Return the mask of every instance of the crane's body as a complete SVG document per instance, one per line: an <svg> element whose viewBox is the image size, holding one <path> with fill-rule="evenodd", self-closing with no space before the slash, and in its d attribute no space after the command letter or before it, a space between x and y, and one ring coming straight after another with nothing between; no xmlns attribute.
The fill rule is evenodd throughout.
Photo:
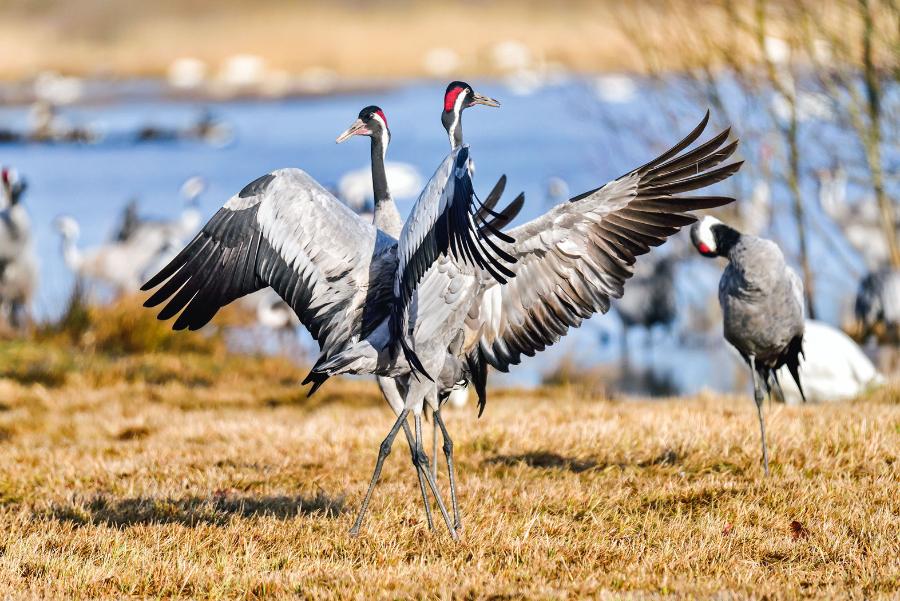
<svg viewBox="0 0 900 601"><path fill-rule="evenodd" d="M786 263L780 249L771 241L743 234L712 217L708 216L691 228L692 240L698 251L707 258L724 257L729 260L719 282L719 301L723 315L723 330L725 338L740 354L750 367L754 386L754 394L761 433L763 462L766 475L770 472L762 407L764 397L763 386L769 389L771 380L778 386L777 369L785 366L795 382L802 397L803 391L799 374L799 364L803 349L804 318L803 287L798 275Z"/></svg>

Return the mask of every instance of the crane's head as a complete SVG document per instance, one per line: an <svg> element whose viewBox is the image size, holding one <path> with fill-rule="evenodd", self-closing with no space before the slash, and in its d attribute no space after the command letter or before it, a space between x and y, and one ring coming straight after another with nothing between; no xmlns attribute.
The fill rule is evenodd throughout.
<svg viewBox="0 0 900 601"><path fill-rule="evenodd" d="M692 225L690 233L692 243L701 255L711 258L719 256L726 256L740 237L740 233L716 218L706 215L698 222Z"/></svg>
<svg viewBox="0 0 900 601"><path fill-rule="evenodd" d="M67 215L63 215L56 218L53 222L54 226L64 239L74 240L78 238L80 234L80 229L79 225L75 219Z"/></svg>
<svg viewBox="0 0 900 601"><path fill-rule="evenodd" d="M459 81L453 81L447 87L444 97L444 106L442 114L442 123L450 136L451 144L455 147L462 137L456 134L459 130L462 112L465 109L479 104L492 107L499 107L500 103L494 99L476 92L469 84Z"/></svg>
<svg viewBox="0 0 900 601"><path fill-rule="evenodd" d="M370 137L375 142L380 142L384 151L386 150L390 140L390 131L388 127L386 116L380 107L372 105L364 108L360 112L357 119L352 123L350 127L337 137L336 142L341 143L350 138L357 135Z"/></svg>
<svg viewBox="0 0 900 601"><path fill-rule="evenodd" d="M4 165L0 170L0 183L2 183L3 191L10 205L16 205L20 200L22 194L27 187L27 182L21 177L16 169Z"/></svg>

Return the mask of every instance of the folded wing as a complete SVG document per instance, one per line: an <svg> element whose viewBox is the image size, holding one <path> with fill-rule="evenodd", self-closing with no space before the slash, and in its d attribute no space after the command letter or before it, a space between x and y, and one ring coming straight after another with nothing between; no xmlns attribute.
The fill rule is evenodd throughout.
<svg viewBox="0 0 900 601"><path fill-rule="evenodd" d="M514 201L510 206L513 210L495 214L492 209L506 180L501 180L485 205L481 204L475 196L470 177L468 147L463 146L450 154L441 164L421 194L404 226L398 245L398 267L394 281L395 300L391 315L391 332L393 339L399 342L409 363L420 373L429 376L406 341L407 310L418 286L427 271L439 256L448 255L458 262L482 271L495 281L504 282L514 274L508 266L516 260L498 245L493 237L510 244L513 240L492 226L494 221L503 222L506 218L505 213L515 214L521 206L521 201Z"/></svg>

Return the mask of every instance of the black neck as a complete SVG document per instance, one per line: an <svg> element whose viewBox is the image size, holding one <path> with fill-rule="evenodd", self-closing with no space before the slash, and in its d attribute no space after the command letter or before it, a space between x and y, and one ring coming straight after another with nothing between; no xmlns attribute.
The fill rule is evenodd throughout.
<svg viewBox="0 0 900 601"><path fill-rule="evenodd" d="M723 224L716 224L710 228L715 240L717 252L719 256L727 257L734 246L740 241L741 233L727 225Z"/></svg>
<svg viewBox="0 0 900 601"><path fill-rule="evenodd" d="M458 115L452 110L442 112L442 123L447 131L452 149L456 149L463 144L462 117L462 109Z"/></svg>
<svg viewBox="0 0 900 601"><path fill-rule="evenodd" d="M386 150L383 141L383 137L379 135L373 135L371 138L371 163L374 198L376 205L380 202L391 198L387 182L384 161L385 152Z"/></svg>

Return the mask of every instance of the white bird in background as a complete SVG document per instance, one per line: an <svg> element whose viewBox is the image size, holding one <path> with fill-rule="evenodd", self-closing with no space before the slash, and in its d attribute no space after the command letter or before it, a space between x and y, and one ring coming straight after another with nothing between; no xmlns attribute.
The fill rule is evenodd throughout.
<svg viewBox="0 0 900 601"><path fill-rule="evenodd" d="M258 325L275 333L278 339L282 352L292 352L300 349L298 334L299 320L291 308L273 289L269 287L250 294L239 299L242 306L252 311Z"/></svg>
<svg viewBox="0 0 900 601"><path fill-rule="evenodd" d="M570 197L570 190L568 184L563 178L556 176L552 176L547 179L545 186L545 194L546 202L552 206L554 206L562 202L567 201Z"/></svg>
<svg viewBox="0 0 900 601"><path fill-rule="evenodd" d="M358 213L363 212L374 199L371 166L353 170L343 175L338 183L338 196L351 208ZM422 190L423 178L419 171L411 164L399 162L385 162L384 167L388 186L393 196L397 198L413 198Z"/></svg>
<svg viewBox="0 0 900 601"><path fill-rule="evenodd" d="M804 352L799 363L799 372L807 402L832 402L848 400L884 382L884 378L856 343L840 330L818 321L807 320L805 325L804 342ZM777 369L776 374L782 388L785 402L789 404L800 404L803 397L792 379L786 366Z"/></svg>
<svg viewBox="0 0 900 601"><path fill-rule="evenodd" d="M168 239L158 230L150 229L135 233L126 241L111 242L85 250L79 249L80 226L72 216L61 216L55 220L54 225L61 236L63 257L66 265L76 276L94 284L101 284L109 287L117 295L136 292L142 282L146 267L159 254L159 249L165 247Z"/></svg>
<svg viewBox="0 0 900 601"><path fill-rule="evenodd" d="M22 197L27 185L14 168L2 167L0 171L0 187L2 187L4 205L0 213L0 313L12 326L17 327L24 325L28 318L32 299L38 276L37 262L33 248L30 220L27 211L22 203Z"/></svg>

